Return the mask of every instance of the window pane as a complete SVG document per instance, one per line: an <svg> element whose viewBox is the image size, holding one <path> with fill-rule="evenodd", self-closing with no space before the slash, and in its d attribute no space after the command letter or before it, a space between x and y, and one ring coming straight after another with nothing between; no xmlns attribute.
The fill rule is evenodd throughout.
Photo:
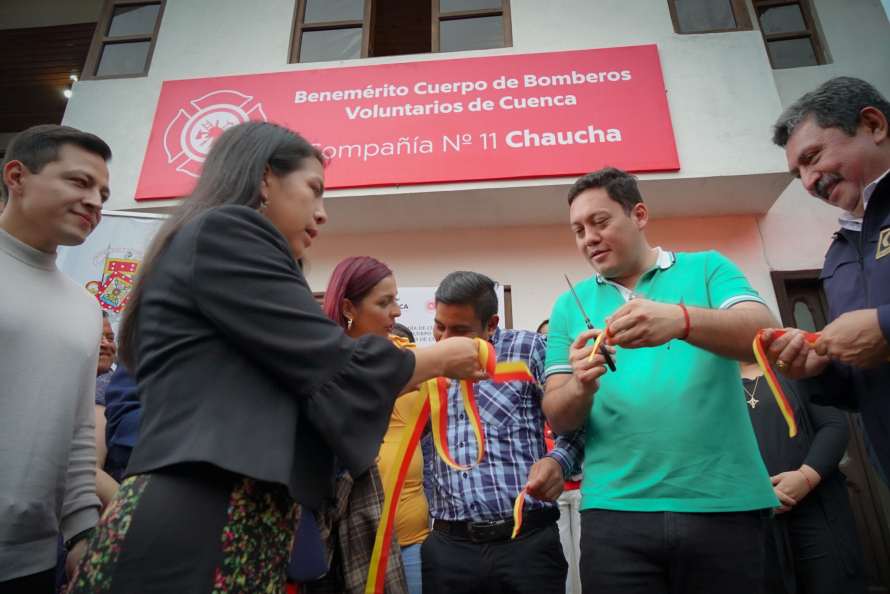
<svg viewBox="0 0 890 594"><path fill-rule="evenodd" d="M142 42L137 42L113 44L106 44L102 52L96 76L141 74L144 70L150 44L149 40Z"/></svg>
<svg viewBox="0 0 890 594"><path fill-rule="evenodd" d="M440 0L440 5L439 9L441 13L459 11L494 8L502 8L502 0Z"/></svg>
<svg viewBox="0 0 890 594"><path fill-rule="evenodd" d="M349 20L362 20L364 15L364 0L307 0L304 18L304 24L327 22L331 22Z"/></svg>
<svg viewBox="0 0 890 594"><path fill-rule="evenodd" d="M764 34L772 34L802 31L807 29L800 7L797 5L788 5L765 9L760 11L760 20Z"/></svg>
<svg viewBox="0 0 890 594"><path fill-rule="evenodd" d="M768 42L769 51L772 58L774 68L779 69L819 65L810 38L806 38L778 41L772 41Z"/></svg>
<svg viewBox="0 0 890 594"><path fill-rule="evenodd" d="M123 6L115 8L108 34L109 37L133 35L150 35L154 31L160 6L158 3L151 5Z"/></svg>
<svg viewBox="0 0 890 594"><path fill-rule="evenodd" d="M314 31L303 31L302 36L299 63L357 59L361 57L361 45L362 27L345 29Z"/></svg>
<svg viewBox="0 0 890 594"><path fill-rule="evenodd" d="M804 301L799 300L794 303L794 315L796 327L805 332L816 333L814 316L808 306Z"/></svg>
<svg viewBox="0 0 890 594"><path fill-rule="evenodd" d="M736 28L736 22L732 11L731 0L674 0L678 20L681 32L700 32Z"/></svg>
<svg viewBox="0 0 890 594"><path fill-rule="evenodd" d="M504 25L502 16L494 16L451 20L444 20L440 22L440 51L444 52L481 49L487 49L504 47Z"/></svg>

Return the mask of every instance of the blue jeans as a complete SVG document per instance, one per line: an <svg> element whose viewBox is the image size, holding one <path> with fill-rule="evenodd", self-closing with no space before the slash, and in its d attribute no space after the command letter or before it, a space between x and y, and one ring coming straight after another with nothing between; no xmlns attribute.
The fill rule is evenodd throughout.
<svg viewBox="0 0 890 594"><path fill-rule="evenodd" d="M416 544L408 545L401 548L401 554L408 586L409 594L422 594L421 548L421 542Z"/></svg>

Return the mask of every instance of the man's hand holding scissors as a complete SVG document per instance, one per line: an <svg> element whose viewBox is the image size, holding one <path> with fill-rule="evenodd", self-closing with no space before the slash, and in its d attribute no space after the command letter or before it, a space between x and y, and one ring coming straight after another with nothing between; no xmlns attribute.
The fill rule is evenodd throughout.
<svg viewBox="0 0 890 594"><path fill-rule="evenodd" d="M592 329L580 333L575 339L570 347L569 360L573 371L572 380L577 384L577 388L580 393L586 395L591 395L599 389L599 378L606 373L606 360L604 354L597 351L591 359L595 339L604 330ZM614 359L616 350L610 346L604 346Z"/></svg>
<svg viewBox="0 0 890 594"><path fill-rule="evenodd" d="M594 347L593 342L602 331L598 329L592 329L580 333L571 344L569 351L569 360L573 373L555 374L547 377L543 405L544 412L553 431L558 434L568 433L582 427L589 417L595 393L599 388L599 378L607 372L605 355L599 349L591 359ZM615 348L602 344L599 346L614 356Z"/></svg>

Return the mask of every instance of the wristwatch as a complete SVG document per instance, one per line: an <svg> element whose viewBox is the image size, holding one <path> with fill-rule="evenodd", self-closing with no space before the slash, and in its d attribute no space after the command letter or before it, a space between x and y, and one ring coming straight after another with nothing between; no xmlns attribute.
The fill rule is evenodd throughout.
<svg viewBox="0 0 890 594"><path fill-rule="evenodd" d="M81 532L76 534L71 538L64 543L65 550L70 551L76 543L81 540L89 538L93 533L95 531L95 527L91 527Z"/></svg>

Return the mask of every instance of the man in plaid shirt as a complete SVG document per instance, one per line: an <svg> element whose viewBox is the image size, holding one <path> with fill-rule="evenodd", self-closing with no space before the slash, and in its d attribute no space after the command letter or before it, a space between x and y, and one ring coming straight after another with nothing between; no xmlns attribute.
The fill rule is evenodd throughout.
<svg viewBox="0 0 890 594"><path fill-rule="evenodd" d="M480 464L462 472L444 463L436 450L426 462L431 490L430 507L434 528L422 546L423 583L424 593L504 592L564 593L567 568L556 523L560 513L555 502L564 488L564 480L580 465L584 439L581 431L558 437L553 451L547 453L542 405L546 347L541 335L534 332L498 329L496 284L486 276L472 272L456 272L446 276L436 292L435 340L453 336L478 338L492 342L498 362L524 361L537 382L477 383L474 387L485 440L485 454ZM463 406L458 383L449 387L447 437L453 459L462 467L475 463L478 451L472 426ZM524 501L522 529L513 540L513 502L526 485L529 497Z"/></svg>

